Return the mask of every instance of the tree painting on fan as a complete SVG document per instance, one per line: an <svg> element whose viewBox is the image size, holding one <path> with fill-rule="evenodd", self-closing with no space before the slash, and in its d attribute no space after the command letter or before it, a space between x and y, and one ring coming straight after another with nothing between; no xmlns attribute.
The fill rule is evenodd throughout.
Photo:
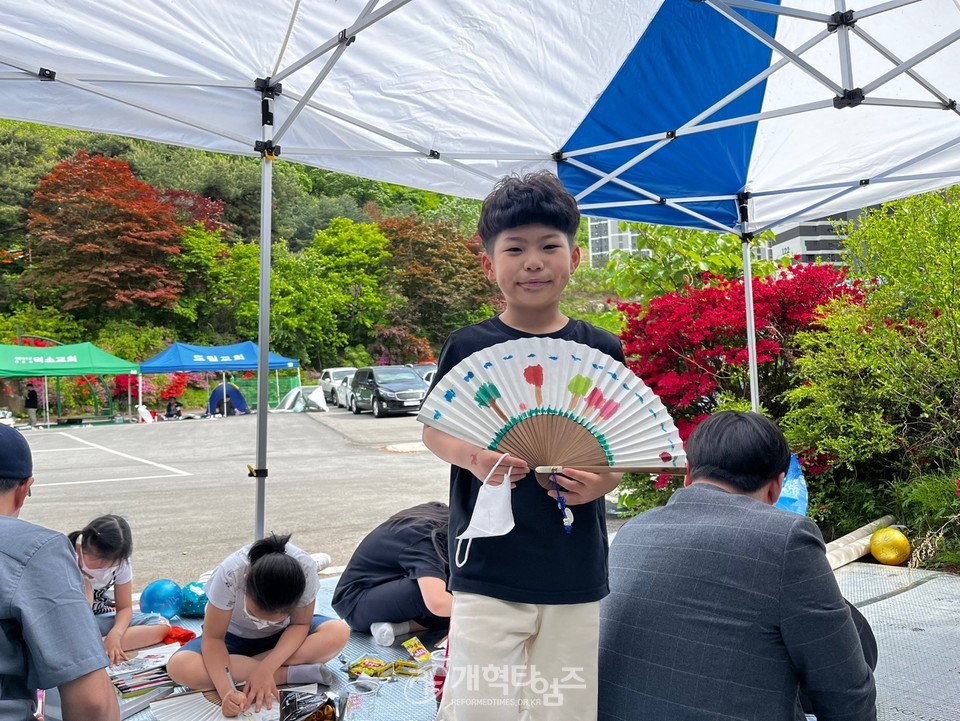
<svg viewBox="0 0 960 721"><path fill-rule="evenodd" d="M529 366L524 369L524 377L527 382L535 387L536 406L539 407L543 405L542 387L544 380L544 373L542 365L537 364Z"/></svg>
<svg viewBox="0 0 960 721"><path fill-rule="evenodd" d="M582 399L585 396L589 393L592 383L591 378L581 375L576 375L569 381L568 388L572 396L568 410L572 412Z"/></svg>
<svg viewBox="0 0 960 721"><path fill-rule="evenodd" d="M469 442L523 458L536 469L564 466L592 471L631 469L653 472L682 472L684 465L683 447L674 423L657 396L623 364L600 351L572 341L536 337L508 341L486 348L464 359L440 379L424 403L418 420ZM548 471L538 470L538 479L544 487L549 487ZM536 394L536 406L528 406L532 385Z"/></svg>
<svg viewBox="0 0 960 721"><path fill-rule="evenodd" d="M488 407L495 411L504 422L509 422L509 419L497 405L496 401L500 399L501 395L499 389L493 383L484 383L477 391L475 397L476 402L482 407Z"/></svg>

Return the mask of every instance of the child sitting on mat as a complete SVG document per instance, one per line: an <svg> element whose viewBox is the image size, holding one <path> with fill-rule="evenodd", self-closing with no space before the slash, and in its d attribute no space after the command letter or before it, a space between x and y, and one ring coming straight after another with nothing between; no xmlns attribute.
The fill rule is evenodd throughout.
<svg viewBox="0 0 960 721"><path fill-rule="evenodd" d="M129 524L121 516L110 514L94 519L82 529L67 535L74 547L89 602L97 620L110 663L115 664L127 660L126 651L147 647L161 642L170 630L168 622L160 614L145 614L133 611L132 596L132 568L129 560L132 553L132 534Z"/></svg>
<svg viewBox="0 0 960 721"><path fill-rule="evenodd" d="M202 636L184 645L168 662L167 671L175 682L196 689L215 689L221 698L224 717L234 717L251 706L259 713L261 706L272 709L272 699L280 700L276 685L318 683L329 686L334 678L324 663L338 654L349 639L349 627L341 621L313 614L319 586L317 563L310 555L288 542L290 537L272 534L232 554L219 565L205 586L208 601L205 612ZM234 681L246 683L242 691L234 685Z"/></svg>

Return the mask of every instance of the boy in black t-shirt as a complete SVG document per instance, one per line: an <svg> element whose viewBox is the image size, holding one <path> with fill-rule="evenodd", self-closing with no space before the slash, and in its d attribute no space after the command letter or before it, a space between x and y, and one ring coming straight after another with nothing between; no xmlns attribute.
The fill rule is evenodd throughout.
<svg viewBox="0 0 960 721"><path fill-rule="evenodd" d="M494 717L588 721L596 718L599 602L607 593L607 543L603 497L618 485L621 473L598 474L569 469L558 479L567 505L577 505L575 531L565 534L553 491L543 491L525 460L482 448L425 425L423 441L439 457L451 464L450 547L470 523L482 481L494 486L502 483L509 468L514 526L506 535L476 538L462 567L451 563L449 586L454 598L451 620L449 668L438 719L486 720ZM484 202L478 227L484 246L481 264L489 280L498 283L507 304L501 316L453 332L441 351L436 380L474 352L509 339L539 336L562 338L592 346L623 363L621 343L614 335L563 315L559 309L561 294L580 261L580 249L573 240L581 219L575 200L552 173L543 172L503 179Z"/></svg>

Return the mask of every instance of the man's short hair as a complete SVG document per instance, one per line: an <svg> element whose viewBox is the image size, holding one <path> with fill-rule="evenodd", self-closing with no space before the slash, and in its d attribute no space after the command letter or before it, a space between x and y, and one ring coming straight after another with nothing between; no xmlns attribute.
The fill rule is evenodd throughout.
<svg viewBox="0 0 960 721"><path fill-rule="evenodd" d="M557 176L546 170L519 176L513 175L502 178L483 202L478 227L478 231L487 253L492 253L494 240L505 230L533 224L541 224L562 231L572 245L574 237L579 227L580 215L576 200L563 185Z"/></svg>
<svg viewBox="0 0 960 721"><path fill-rule="evenodd" d="M790 461L790 450L785 437L777 425L764 416L754 412L726 411L716 413L698 425L686 443L686 454L692 481L711 480L725 483L747 493L756 491L788 469Z"/></svg>

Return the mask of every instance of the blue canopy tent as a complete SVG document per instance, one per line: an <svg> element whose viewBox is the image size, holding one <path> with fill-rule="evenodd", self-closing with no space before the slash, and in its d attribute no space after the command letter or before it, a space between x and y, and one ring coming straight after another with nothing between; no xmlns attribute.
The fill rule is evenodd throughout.
<svg viewBox="0 0 960 721"><path fill-rule="evenodd" d="M960 183L960 5L954 0L869 0L854 11L842 0L612 0L590 3L550 0L249 0L191 3L189 10L167 0L78 0L61 3L0 0L0 116L261 158L260 397L266 397L269 336L273 165L276 158L453 195L484 198L499 176L547 168L564 180L587 214L735 233L744 240L744 264L749 266L751 237L760 231ZM268 414L258 414L256 537L262 537ZM756 352L750 332L751 396L757 406ZM748 329L754 318L747 282Z"/></svg>
<svg viewBox="0 0 960 721"><path fill-rule="evenodd" d="M217 372L258 370L258 346L250 340L237 344L218 346L202 346L179 343L175 343L160 353L140 364L141 373L200 372ZM268 368L272 370L299 368L299 361L284 357L268 351Z"/></svg>
<svg viewBox="0 0 960 721"><path fill-rule="evenodd" d="M249 340L241 343L219 346L203 346L180 343L175 343L162 352L140 364L141 374L183 372L219 372L223 375L222 386L227 387L225 372L238 371L258 370L259 356L258 345ZM274 370L299 368L299 361L284 357L268 351L268 369ZM219 397L225 416L227 399L231 395L220 390ZM236 400L231 399L235 407L239 407Z"/></svg>

